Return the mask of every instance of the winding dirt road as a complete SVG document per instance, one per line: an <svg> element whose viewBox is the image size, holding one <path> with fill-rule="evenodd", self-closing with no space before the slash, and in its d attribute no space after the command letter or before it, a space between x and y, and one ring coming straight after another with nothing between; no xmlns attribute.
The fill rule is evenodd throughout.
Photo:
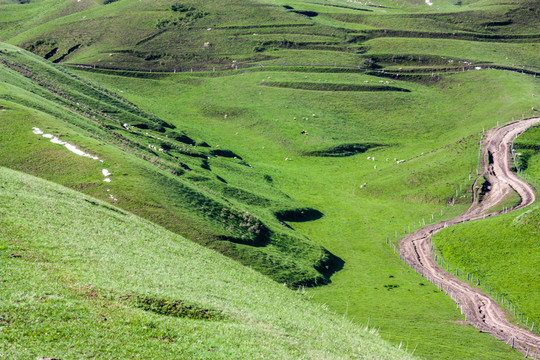
<svg viewBox="0 0 540 360"><path fill-rule="evenodd" d="M513 190L517 192L521 198L521 202L509 210L515 210L532 204L535 200L534 189L527 183L519 178L510 170L511 158L509 148L516 137L530 127L540 122L540 118L513 122L490 130L485 137L482 145L483 175L491 184L491 188L488 194L479 202L479 196L475 193L473 203L465 213L450 220L427 226L402 239L400 243L400 255L404 261L448 294L461 306L467 321L481 331L488 333L500 340L509 344L530 357L540 356L540 337L527 330L510 323L506 318L505 312L497 302L482 292L460 281L437 265L432 256L430 236L451 225L497 215L503 212L485 213L491 208L501 203L507 194Z"/></svg>

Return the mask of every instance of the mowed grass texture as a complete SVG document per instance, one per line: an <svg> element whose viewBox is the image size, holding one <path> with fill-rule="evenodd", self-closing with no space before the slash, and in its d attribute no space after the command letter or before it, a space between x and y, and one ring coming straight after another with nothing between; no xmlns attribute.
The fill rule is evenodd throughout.
<svg viewBox="0 0 540 360"><path fill-rule="evenodd" d="M143 358L162 358L227 359L235 358L306 359L337 358L408 359L412 356L386 343L372 331L364 330L312 301L302 292L293 291L213 251L206 249L162 228L103 202L51 183L0 167L0 202L2 215L0 222L0 287L2 294L0 301L0 356L11 359L25 359L38 357L124 359Z"/></svg>

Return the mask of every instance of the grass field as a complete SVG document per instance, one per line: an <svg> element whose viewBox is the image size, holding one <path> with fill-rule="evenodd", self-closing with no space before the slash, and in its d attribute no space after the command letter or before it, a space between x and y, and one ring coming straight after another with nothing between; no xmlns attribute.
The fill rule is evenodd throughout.
<svg viewBox="0 0 540 360"><path fill-rule="evenodd" d="M539 73L537 4L530 1L434 1L432 7L423 2L382 0L375 3L282 1L182 1L191 10L173 11L174 1L146 2L124 0L105 5L100 1L76 3L57 0L17 4L0 0L0 39L62 64L83 64L87 68L54 66L11 45L1 45L0 124L0 164L48 179L101 199L220 252L288 286L326 284L306 291L314 300L362 326L369 322L386 339L426 359L511 359L523 356L487 335L465 325L453 302L401 263L385 242L388 236L394 242L424 223L453 217L465 210L470 202L470 189L478 164L478 144L483 130L523 117L538 116ZM512 250L524 260L505 262L505 277L495 285L533 319L537 315L535 293L526 290L534 280L535 255L522 247ZM485 245L467 240L471 247L458 249L448 234L448 246L439 248L445 259L487 280L497 278L500 270L479 261L487 255L463 250ZM538 179L535 129L521 137L520 164L526 175ZM35 126L100 157L104 164L74 155L63 148L31 133ZM502 218L466 225L455 233L488 232L489 226L503 227L520 214L509 214ZM528 227L519 225L526 242L534 241L536 232L533 215ZM112 171L112 183L103 183L102 168ZM519 276L523 285L516 291L512 276Z"/></svg>
<svg viewBox="0 0 540 360"><path fill-rule="evenodd" d="M40 357L117 359L122 358L187 358L210 359L251 358L292 359L307 358L378 358L381 353L388 359L407 359L409 355L387 344L371 329L364 330L312 301L302 292L293 292L254 271L153 224L103 202L51 183L0 167L1 206L0 235L0 270L2 297L0 301L0 356L11 359L24 359Z"/></svg>
<svg viewBox="0 0 540 360"><path fill-rule="evenodd" d="M513 357L502 344L458 324L461 318L452 302L405 268L385 244L386 236L403 236L403 226L416 227L434 213L439 220L441 207L446 219L464 210L470 200L468 193L468 174L475 171L477 164L477 145L482 127L488 128L511 117L522 101L535 101L526 94L536 87L522 88L524 76L505 72L468 72L448 77L434 87L408 82L391 81L391 85L409 89L411 93L381 92L334 92L324 91L325 84L380 84L378 78L366 75L304 72L254 71L223 77L172 75L153 80L89 73L93 79L121 90L130 101L148 105L150 110L164 118L178 118L189 133L202 134L216 142L234 144L233 149L256 168L272 174L274 184L301 204L318 210L325 215L317 221L288 223L330 250L345 261L344 268L332 277L332 284L310 290L315 299L362 323L369 322L378 326L382 335L396 343L405 342L421 356L445 358L458 351L466 358ZM352 143L373 145L366 153L345 157L305 155L324 150L334 155L339 145ZM483 118L485 109L490 109L489 100L477 86L479 77L500 89L491 108L495 116ZM261 85L263 81L274 82L321 84L322 90L279 89ZM456 119L453 115L462 104L466 92L471 113ZM446 206L461 184L461 190L455 206ZM524 92L514 98L509 94L519 89ZM398 166L393 158L408 160ZM382 108L384 103L393 103L393 108ZM307 130L310 135L301 135L301 130ZM173 94L186 94L179 99ZM430 116L433 112L440 115L436 118ZM505 102L509 108L500 107ZM369 156L377 160L365 160Z"/></svg>
<svg viewBox="0 0 540 360"><path fill-rule="evenodd" d="M300 206L273 185L271 176L247 163L238 155L210 138L206 138L213 146L205 145L204 134L189 137L180 129L90 83L86 83L26 54L20 53L7 46L3 71L6 80L1 91L8 102L2 114L2 141L11 146L2 147L3 158L2 164L38 175L112 202L121 207L215 249L282 282L295 286L329 282L330 274L339 267L340 260L302 235L282 225L274 214L281 211L299 211ZM44 140L32 133L32 127L38 127L101 157L104 165L73 154L66 163L67 150ZM104 183L100 167L105 167L113 174L111 183ZM12 154L15 148L26 150ZM56 101L64 105L58 108ZM31 73L31 77L22 76Z"/></svg>

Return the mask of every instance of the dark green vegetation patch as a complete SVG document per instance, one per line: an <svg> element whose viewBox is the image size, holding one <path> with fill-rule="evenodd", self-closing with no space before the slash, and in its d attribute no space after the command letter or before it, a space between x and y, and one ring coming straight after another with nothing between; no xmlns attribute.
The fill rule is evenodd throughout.
<svg viewBox="0 0 540 360"><path fill-rule="evenodd" d="M393 86L375 85L365 85L347 84L325 83L296 82L295 82L264 82L260 85L304 90L323 91L349 91L366 92L389 91L411 92L410 90Z"/></svg>
<svg viewBox="0 0 540 360"><path fill-rule="evenodd" d="M171 300L149 296L137 295L132 296L127 296L122 298L132 302L135 306L144 310L153 312L157 314L168 316L179 317L201 320L220 320L224 318L221 313L215 310L210 309L206 309L192 305L189 305L182 301L178 300Z"/></svg>

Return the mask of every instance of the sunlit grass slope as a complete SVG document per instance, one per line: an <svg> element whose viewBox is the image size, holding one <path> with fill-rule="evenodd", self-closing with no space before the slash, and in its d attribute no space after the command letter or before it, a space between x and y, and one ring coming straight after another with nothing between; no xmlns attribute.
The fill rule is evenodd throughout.
<svg viewBox="0 0 540 360"><path fill-rule="evenodd" d="M287 359L356 358L405 359L411 357L386 343L372 331L362 329L307 298L302 292L293 291L234 261L185 239L158 226L112 206L55 184L4 168L0 168L0 341L0 356L11 359L24 359L40 357L121 359L146 358L160 359L177 358L209 359L254 358Z"/></svg>
<svg viewBox="0 0 540 360"><path fill-rule="evenodd" d="M447 1L382 0L369 2L321 1L183 1L179 8L176 1L80 1L55 1L0 2L0 39L21 46L52 61L91 66L85 71L74 71L79 78L101 83L110 94L91 94L71 83L52 99L46 82L38 87L10 71L2 88L2 146L0 150L3 164L65 184L105 200L112 194L119 199L112 203L216 249L288 284L325 283L335 270L331 285L308 290L316 300L362 324L369 322L379 328L382 337L414 350L416 355L431 359L509 359L523 357L501 342L466 325L452 301L407 268L386 245L386 236L395 242L422 223L452 217L463 211L470 201L470 177L478 165L478 144L483 130L523 117L537 116L539 107L538 1ZM102 156L113 173L111 184L102 183L101 165L86 162L51 143L40 140L29 130L35 125L76 142ZM267 243L246 244L246 222L239 219L231 231L221 208L249 211L273 232ZM76 103L107 110L99 119L107 121L97 137L88 119L73 117ZM149 145L159 147L174 136L198 144L194 154L188 144L173 143L178 151L150 151ZM12 48L9 60L24 63L30 60ZM125 98L140 107L141 113L121 100L110 108L111 98ZM148 127L124 131L123 121ZM133 158L133 142L143 144L136 152L146 158ZM52 78L54 84L64 83L70 77ZM121 135L129 144L106 137ZM207 206L208 199L219 202L219 207ZM80 171L70 164L86 164ZM519 272L515 263L509 272ZM111 124L107 115L119 121ZM329 257L326 248L338 257Z"/></svg>

